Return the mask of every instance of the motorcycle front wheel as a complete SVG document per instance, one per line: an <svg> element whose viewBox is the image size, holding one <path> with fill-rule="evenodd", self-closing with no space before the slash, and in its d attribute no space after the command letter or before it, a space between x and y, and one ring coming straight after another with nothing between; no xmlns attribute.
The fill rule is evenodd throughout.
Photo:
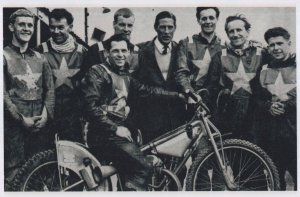
<svg viewBox="0 0 300 197"><path fill-rule="evenodd" d="M55 150L49 150L42 152L38 153L26 162L18 172L12 184L15 191L61 191L86 191L87 189L85 183L78 174L71 170L72 169L58 167L57 159ZM94 191L111 191L111 183L109 179L105 179Z"/></svg>
<svg viewBox="0 0 300 197"><path fill-rule="evenodd" d="M280 189L280 185L278 172L274 164L268 155L259 147L247 141L236 139L228 139L223 142L223 146L225 162L229 179L235 186L235 191L272 191ZM193 162L187 176L186 187L187 191L222 191L230 190L225 183L224 176L216 155L212 147L207 147L199 153ZM220 143L218 146L218 150L221 155L222 156Z"/></svg>

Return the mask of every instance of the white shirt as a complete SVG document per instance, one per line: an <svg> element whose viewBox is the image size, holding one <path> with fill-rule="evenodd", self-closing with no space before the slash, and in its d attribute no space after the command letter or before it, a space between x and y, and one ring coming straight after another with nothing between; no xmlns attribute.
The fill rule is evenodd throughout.
<svg viewBox="0 0 300 197"><path fill-rule="evenodd" d="M155 46L155 55L158 65L163 76L166 81L168 73L171 57L171 49L172 45L171 42L169 44L167 50L167 54L163 54L164 46L164 45L160 43L158 39L156 38L154 42Z"/></svg>
<svg viewBox="0 0 300 197"><path fill-rule="evenodd" d="M160 54L162 54L164 49L164 46L158 39L157 37L154 42L155 45ZM171 42L168 44L167 53L170 53L172 48L172 46Z"/></svg>

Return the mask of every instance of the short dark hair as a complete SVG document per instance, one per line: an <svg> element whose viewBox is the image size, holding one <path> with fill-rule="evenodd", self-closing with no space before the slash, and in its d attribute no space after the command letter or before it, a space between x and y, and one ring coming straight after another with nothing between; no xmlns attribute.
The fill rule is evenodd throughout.
<svg viewBox="0 0 300 197"><path fill-rule="evenodd" d="M11 14L9 18L9 22L10 24L14 24L17 17L30 17L34 19L34 16L32 12L26 9L19 9L17 10Z"/></svg>
<svg viewBox="0 0 300 197"><path fill-rule="evenodd" d="M104 47L108 52L111 48L111 43L114 41L118 42L123 41L125 41L127 45L127 48L130 49L130 42L127 38L126 34L120 33L122 34L115 34L113 35L103 43L104 45Z"/></svg>
<svg viewBox="0 0 300 197"><path fill-rule="evenodd" d="M228 26L228 24L233 21L236 20L240 20L244 22L244 26L247 31L251 28L251 24L250 24L245 16L246 15L240 14L235 14L237 15L229 16L226 18L225 26L225 30L227 34Z"/></svg>
<svg viewBox="0 0 300 197"><path fill-rule="evenodd" d="M159 20L165 18L169 18L173 19L175 28L176 26L176 18L174 14L168 11L163 11L159 13L158 13L155 20L154 26L155 30L157 28L159 24Z"/></svg>
<svg viewBox="0 0 300 197"><path fill-rule="evenodd" d="M218 18L220 13L219 9L216 7L197 7L196 10L196 16L199 21L200 17L200 12L207 9L213 9L216 13L216 17Z"/></svg>
<svg viewBox="0 0 300 197"><path fill-rule="evenodd" d="M61 20L62 18L66 18L68 25L73 24L73 19L74 21L73 15L65 9L64 8L60 8L58 9L54 9L50 12L49 17L49 19L54 18L56 20Z"/></svg>
<svg viewBox="0 0 300 197"><path fill-rule="evenodd" d="M128 18L132 16L134 17L134 15L132 11L128 8L122 8L118 10L117 10L114 15L114 22L117 22L118 21L118 17L120 16L123 16L124 18Z"/></svg>
<svg viewBox="0 0 300 197"><path fill-rule="evenodd" d="M281 36L287 40L291 39L290 38L290 33L285 29L281 27L273 27L275 28L271 28L266 31L264 35L264 38L267 43L268 43L268 40L272 37L276 37Z"/></svg>

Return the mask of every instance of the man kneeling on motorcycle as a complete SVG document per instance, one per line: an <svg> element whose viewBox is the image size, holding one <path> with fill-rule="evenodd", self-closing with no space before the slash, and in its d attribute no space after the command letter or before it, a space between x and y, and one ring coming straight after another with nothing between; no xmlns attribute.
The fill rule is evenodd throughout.
<svg viewBox="0 0 300 197"><path fill-rule="evenodd" d="M131 129L127 116L130 110L128 103L128 98L152 96L166 98L164 99L184 98L184 96L176 92L171 92L158 88L150 87L142 84L129 76L127 59L130 53L130 43L123 34L112 35L104 44L108 55L105 64L98 64L91 67L83 80L82 87L84 106L86 118L89 122L89 131L87 135L87 141L90 148L98 158L105 158L105 160L112 161L118 170L126 179L125 187L143 191L147 190L147 183L152 171L152 165L146 161L146 157L139 149L132 136L133 129Z"/></svg>

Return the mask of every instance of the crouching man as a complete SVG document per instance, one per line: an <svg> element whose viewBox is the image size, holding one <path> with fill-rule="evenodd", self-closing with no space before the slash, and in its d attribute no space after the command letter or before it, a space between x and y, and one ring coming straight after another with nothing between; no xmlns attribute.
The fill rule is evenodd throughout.
<svg viewBox="0 0 300 197"><path fill-rule="evenodd" d="M170 99L182 97L181 95L175 92L169 92L159 88L152 88L141 84L137 81L129 77L129 66L126 61L130 53L129 50L130 43L123 34L117 34L108 39L105 47L109 54L104 64L98 64L91 67L87 73L83 81L82 88L86 113L86 119L90 122L89 127L89 132L87 138L88 143L95 155L113 162L116 167L119 171L126 179L125 187L143 191L147 189L147 180L151 172L151 165L146 162L146 158L133 140L133 129L130 128L127 118L130 109L127 103L128 97L133 97L138 96L142 97L151 96L158 96L166 99Z"/></svg>

